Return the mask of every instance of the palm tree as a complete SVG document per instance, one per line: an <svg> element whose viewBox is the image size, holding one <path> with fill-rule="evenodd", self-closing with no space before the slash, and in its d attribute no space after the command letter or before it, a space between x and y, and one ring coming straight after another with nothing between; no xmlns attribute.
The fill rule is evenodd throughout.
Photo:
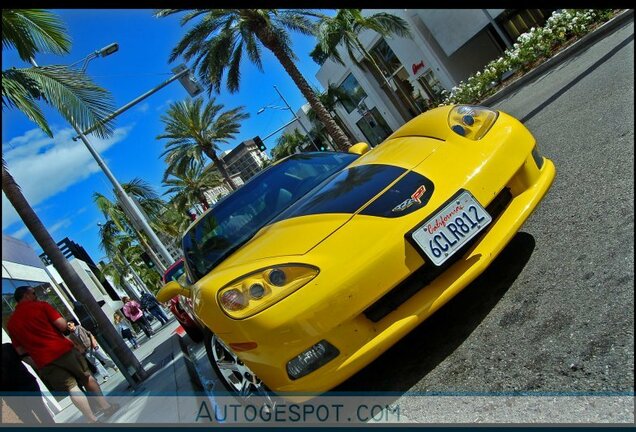
<svg viewBox="0 0 636 432"><path fill-rule="evenodd" d="M52 106L68 121L75 123L82 131L95 124L99 125L94 132L105 138L111 133L111 127L98 122L112 112L112 98L107 91L99 87L82 72L62 66L14 68L2 71L2 106L9 109L16 108L34 122L49 136L53 134L38 104L44 102ZM67 286L92 315L100 327L107 344L112 347L115 355L124 364L132 366L140 379L145 379L148 375L99 306L82 280L70 265L44 225L26 199L2 159L2 189L28 229L53 264ZM70 42L63 24L56 15L46 11L29 9L2 9L2 34L3 48L15 48L23 62L32 62L38 52L66 53L70 52Z"/></svg>
<svg viewBox="0 0 636 432"><path fill-rule="evenodd" d="M93 194L93 200L99 209L104 215L108 221L112 221L119 232L124 233L131 236L135 236L144 249L154 258L153 261L160 263L143 232L136 230L126 214L118 203L113 202L104 195L97 192ZM131 182L122 184L123 190L138 202L140 207L148 217L149 223L154 231L158 226L156 222L163 211L165 204L150 187L149 185L142 180L135 178Z"/></svg>
<svg viewBox="0 0 636 432"><path fill-rule="evenodd" d="M384 82L388 83L387 77L378 64L375 57L369 53L359 40L359 34L364 30L374 31L384 37L396 36L412 38L407 22L401 18L385 12L377 13L364 17L359 9L340 9L335 16L322 18L317 31L318 43L310 55L317 63L322 64L328 57L344 65L344 63L338 49L339 45L343 45L352 61L359 66L362 67L355 57L354 50L358 51L371 66L371 72ZM419 108L415 107L416 113ZM401 92L401 88L397 86Z"/></svg>
<svg viewBox="0 0 636 432"><path fill-rule="evenodd" d="M170 63L182 55L186 61L194 59L194 69L198 71L200 79L208 88L208 92L220 91L222 78L226 71L226 84L229 91L233 93L239 90L240 76L240 67L244 54L262 72L261 46L267 48L279 61L314 110L339 148L345 151L351 144L347 137L320 102L313 90L295 65L297 59L292 50L289 30L306 35L314 34L316 26L312 18L320 18L324 15L311 10L299 9L200 9L188 12L180 21L183 26L198 16L203 18L189 30L173 50L169 59ZM177 9L164 9L155 13L155 16L162 17L184 11Z"/></svg>
<svg viewBox="0 0 636 432"><path fill-rule="evenodd" d="M134 242L133 237L120 231L113 220L108 220L104 223L99 224L100 228L99 232L100 242L99 246L106 254L110 260L108 264L104 266L104 274L111 276L116 284L124 288L129 297L139 299L139 294L134 290L129 290L124 275L132 275L140 286L146 286L142 280L126 258L126 252Z"/></svg>
<svg viewBox="0 0 636 432"><path fill-rule="evenodd" d="M336 85L329 83L326 91L322 92L318 97L329 112L336 112L336 106L340 103L347 103L355 105L355 102L350 94ZM348 136L351 141L355 141L355 138L337 114L333 118L338 123L341 128ZM315 110L311 109L307 112L307 116L312 123L317 124L317 118ZM317 132L320 133L320 128Z"/></svg>
<svg viewBox="0 0 636 432"><path fill-rule="evenodd" d="M166 114L161 117L165 127L165 133L156 138L169 140L162 155L168 165L164 179L170 174L176 173L183 173L193 160L199 163L203 163L203 154L211 159L232 190L236 189L235 185L221 160L217 154L220 144L226 144L233 140L239 131L242 121L250 117L244 110L244 106L240 106L223 112L224 105L216 103L213 97L203 107L203 98L197 98L171 104Z"/></svg>
<svg viewBox="0 0 636 432"><path fill-rule="evenodd" d="M209 207L209 203L205 195L205 192L217 186L223 185L221 179L215 166L211 164L206 167L202 164L194 161L187 166L184 172L172 173L172 177L164 180L162 184L168 188L163 194L175 194L173 198L180 208L187 209L191 209L197 201L206 211Z"/></svg>
<svg viewBox="0 0 636 432"><path fill-rule="evenodd" d="M293 133L284 133L278 138L276 146L271 150L272 157L275 161L283 158L297 152L295 151L308 141L308 137L302 134L296 129L294 129Z"/></svg>
<svg viewBox="0 0 636 432"><path fill-rule="evenodd" d="M160 216L155 222L158 230L171 238L179 239L180 241L182 235L192 222L192 216L189 210L191 206L188 205L177 200L173 197L166 205L164 210Z"/></svg>

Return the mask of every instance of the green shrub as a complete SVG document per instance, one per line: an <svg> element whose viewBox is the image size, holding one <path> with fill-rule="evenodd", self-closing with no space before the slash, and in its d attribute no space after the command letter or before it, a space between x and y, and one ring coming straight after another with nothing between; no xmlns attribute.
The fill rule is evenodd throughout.
<svg viewBox="0 0 636 432"><path fill-rule="evenodd" d="M549 57L560 47L569 40L573 38L579 38L589 32L592 26L607 21L615 15L617 11L610 9L564 9L553 13L548 19L544 27L538 28L531 28L528 32L521 34L511 48L507 49L503 56L488 63L484 68L460 83L450 91L443 91L443 104L476 103L482 98L492 92L494 87L502 82L502 76L505 72L520 70L525 72L535 66L538 61Z"/></svg>

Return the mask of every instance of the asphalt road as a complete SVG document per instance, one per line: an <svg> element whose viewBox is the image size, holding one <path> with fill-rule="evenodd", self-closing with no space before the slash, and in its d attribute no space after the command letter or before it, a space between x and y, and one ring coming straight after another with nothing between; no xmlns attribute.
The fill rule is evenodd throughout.
<svg viewBox="0 0 636 432"><path fill-rule="evenodd" d="M487 272L437 313L370 365L337 389L349 391L436 392L475 392L489 394L500 392L634 392L634 27L632 22L556 67L498 103L496 107L521 119L536 137L541 152L556 163L557 177L549 193L522 229Z"/></svg>

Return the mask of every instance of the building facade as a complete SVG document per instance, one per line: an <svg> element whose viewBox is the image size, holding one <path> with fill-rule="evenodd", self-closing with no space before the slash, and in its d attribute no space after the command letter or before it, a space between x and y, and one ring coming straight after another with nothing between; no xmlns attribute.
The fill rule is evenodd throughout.
<svg viewBox="0 0 636 432"><path fill-rule="evenodd" d="M539 9L523 10L507 9L385 9L361 11L366 16L380 12L390 13L406 20L413 38L390 37L384 38L374 32L366 30L360 33L358 38L373 60L366 59L362 53L353 51L357 58L351 59L345 48L339 46L344 65L328 58L315 75L324 88L333 85L343 90L350 96L350 100L337 104L335 112L358 141L364 141L373 146L378 144L404 123L442 101L444 91L449 91L456 85L484 67L488 62L501 56L517 37L531 27L543 25L553 10Z"/></svg>
<svg viewBox="0 0 636 432"><path fill-rule="evenodd" d="M267 155L259 150L253 140L245 140L230 151L222 154L221 158L225 164L226 168L231 176L239 175L244 183L261 170L268 159Z"/></svg>

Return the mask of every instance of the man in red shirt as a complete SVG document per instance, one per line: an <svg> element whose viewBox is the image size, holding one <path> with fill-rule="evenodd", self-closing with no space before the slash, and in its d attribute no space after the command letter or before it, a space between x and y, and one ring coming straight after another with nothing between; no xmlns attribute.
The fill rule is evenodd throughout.
<svg viewBox="0 0 636 432"><path fill-rule="evenodd" d="M22 286L17 288L14 294L17 305L7 324L8 331L15 349L21 357L30 356L35 365L42 380L51 391L68 392L73 403L86 417L91 422L97 422L95 414L91 410L88 400L77 385L83 385L90 394L96 395L96 400L102 411L108 416L112 415L119 408L119 404L109 404L103 396L100 386L91 375L85 360L81 354L75 349L73 343L62 334L67 329L67 322L58 311L46 302L37 300L34 288L29 286Z"/></svg>

